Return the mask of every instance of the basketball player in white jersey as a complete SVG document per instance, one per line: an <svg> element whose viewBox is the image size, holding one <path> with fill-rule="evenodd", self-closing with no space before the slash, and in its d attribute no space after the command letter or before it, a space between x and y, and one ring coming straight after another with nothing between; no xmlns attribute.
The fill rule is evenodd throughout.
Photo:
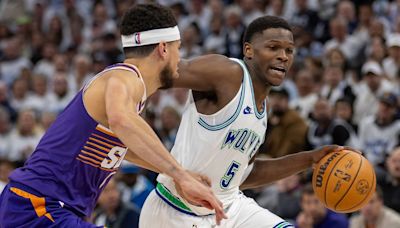
<svg viewBox="0 0 400 228"><path fill-rule="evenodd" d="M267 227L274 228L294 227L291 224L257 205L254 200L246 197L240 192L239 187L244 188L259 187L309 168L326 154L342 148L331 145L314 151L307 151L272 160L254 159L254 155L263 142L267 124L266 98L272 86L277 86L281 84L293 61L294 46L293 35L287 21L277 17L266 16L254 20L247 28L244 39L244 60L232 59L219 55L210 55L197 58L190 61L182 61L179 66L180 77L174 80L174 87L183 87L191 89L189 100L180 125L175 143L171 153L183 167L210 177L213 191L222 202L228 219L222 221L220 227L230 228L234 227L253 228ZM183 193L170 177L160 173L157 179L158 183L156 190L149 195L141 212L140 228L164 227L168 228L182 227L194 228L217 226L213 211L185 199Z"/></svg>

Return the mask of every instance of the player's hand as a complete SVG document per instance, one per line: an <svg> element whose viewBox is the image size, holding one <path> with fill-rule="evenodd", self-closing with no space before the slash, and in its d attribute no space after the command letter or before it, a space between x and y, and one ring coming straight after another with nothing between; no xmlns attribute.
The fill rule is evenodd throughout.
<svg viewBox="0 0 400 228"><path fill-rule="evenodd" d="M312 161L312 165L313 167L326 155L330 153L337 152L343 150L344 148L343 146L333 145L327 145L329 146L324 146L310 151Z"/></svg>
<svg viewBox="0 0 400 228"><path fill-rule="evenodd" d="M203 183L199 181L187 172L183 176L178 179L174 180L176 185L179 190L182 197L189 202L195 205L199 205L207 208L211 210L215 210L216 218L217 225L219 225L221 220L228 218L224 212L222 203L219 201L213 193L210 187Z"/></svg>
<svg viewBox="0 0 400 228"><path fill-rule="evenodd" d="M211 180L207 176L197 173L187 170L188 173L197 180L209 187L211 187ZM174 181L175 183L175 187L179 195L183 195L182 191L179 185ZM197 204L195 204L197 203L189 200L186 201L190 203L191 204L197 206L202 206Z"/></svg>

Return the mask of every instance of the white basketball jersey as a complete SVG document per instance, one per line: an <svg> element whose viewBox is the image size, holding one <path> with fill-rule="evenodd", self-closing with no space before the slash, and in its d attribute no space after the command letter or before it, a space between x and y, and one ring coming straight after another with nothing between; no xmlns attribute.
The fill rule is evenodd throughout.
<svg viewBox="0 0 400 228"><path fill-rule="evenodd" d="M236 59L230 59L241 65L244 73L241 87L234 98L223 108L214 114L206 115L198 112L191 92L188 103L182 116L182 120L177 135L176 141L171 153L180 164L186 169L206 175L211 179L213 190L216 195L223 203L225 207L229 207L233 201L238 196L240 183L249 162L263 142L267 124L266 109L266 103L264 102L262 113L258 111L255 100L251 78L244 63L240 60ZM159 183L164 184L156 186L157 194L171 205L183 211L200 215L212 214L214 212L206 208L194 206L184 201L178 194L174 186L173 180L166 175L160 174L157 179Z"/></svg>

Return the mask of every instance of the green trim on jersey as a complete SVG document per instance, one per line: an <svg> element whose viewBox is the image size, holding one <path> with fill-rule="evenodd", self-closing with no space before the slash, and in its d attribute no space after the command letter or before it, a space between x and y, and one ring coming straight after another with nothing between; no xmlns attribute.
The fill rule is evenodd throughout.
<svg viewBox="0 0 400 228"><path fill-rule="evenodd" d="M190 208L185 205L182 201L171 193L163 184L159 183L157 183L156 190L163 196L172 204L182 210L189 213L193 213Z"/></svg>

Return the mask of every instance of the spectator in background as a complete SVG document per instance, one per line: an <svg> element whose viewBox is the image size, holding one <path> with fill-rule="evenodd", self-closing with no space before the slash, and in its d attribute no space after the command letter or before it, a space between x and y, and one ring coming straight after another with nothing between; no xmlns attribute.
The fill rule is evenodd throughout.
<svg viewBox="0 0 400 228"><path fill-rule="evenodd" d="M261 192L256 198L257 203L262 207L267 209L284 219L290 222L294 223L295 220L300 211L301 188L300 179L300 175L296 174L280 180L279 180L274 184L268 187L264 188Z"/></svg>
<svg viewBox="0 0 400 228"><path fill-rule="evenodd" d="M377 228L400 227L400 214L389 208L385 206L383 201L384 194L378 185L376 191L373 196L370 200L365 206L360 209L360 214L352 216L350 220L350 228L368 228L372 227Z"/></svg>
<svg viewBox="0 0 400 228"><path fill-rule="evenodd" d="M87 55L79 54L74 57L74 59L73 68L71 73L68 77L68 83L71 89L74 93L80 90L84 84L89 81L90 78L94 76L91 70L92 65L92 61L91 60Z"/></svg>
<svg viewBox="0 0 400 228"><path fill-rule="evenodd" d="M316 34L315 33L315 30L317 26L319 20L320 20L318 15L316 11L312 9L309 8L307 4L307 0L295 0L296 10L294 13L293 17L291 18L290 22L292 26L297 26L302 28L306 31L312 35Z"/></svg>
<svg viewBox="0 0 400 228"><path fill-rule="evenodd" d="M301 198L301 211L296 219L296 223L295 227L298 228L346 228L349 226L347 217L343 214L336 213L332 211L327 209L323 204L317 197L314 192L311 184L304 186L302 191Z"/></svg>
<svg viewBox="0 0 400 228"><path fill-rule="evenodd" d="M242 49L242 38L244 34L245 27L242 23L242 18L241 20L242 14L241 10L238 6L232 5L226 8L224 12L225 26L226 31L225 44L225 51L226 51L225 55L230 57L237 58L243 58Z"/></svg>
<svg viewBox="0 0 400 228"><path fill-rule="evenodd" d="M344 18L347 22L348 27L347 30L350 33L348 34L352 34L354 30L355 30L357 26L357 22L355 6L353 2L348 0L341 0L343 1L339 1L337 5L337 11L336 16L342 18Z"/></svg>
<svg viewBox="0 0 400 228"><path fill-rule="evenodd" d="M285 20L289 20L290 18L286 15L285 14L284 8L285 8L286 1L278 0L271 0L269 4L267 6L265 12L266 15L276 16L284 18Z"/></svg>
<svg viewBox="0 0 400 228"><path fill-rule="evenodd" d="M352 127L344 121L340 119L334 118L333 107L326 98L320 98L316 103L313 111L312 116L314 120L309 124L309 128L307 134L307 149L313 149L319 147L323 145L327 145L334 144L342 146L347 145L351 145L352 137L355 133Z"/></svg>
<svg viewBox="0 0 400 228"><path fill-rule="evenodd" d="M181 44L180 55L183 58L189 59L195 57L196 57L202 54L202 49L199 45L200 39L200 31L198 26L196 23L192 23L184 29L182 36Z"/></svg>
<svg viewBox="0 0 400 228"><path fill-rule="evenodd" d="M354 122L359 124L362 119L366 117L375 115L378 109L379 98L383 93L391 91L393 87L388 81L383 78L383 71L381 67L377 62L373 61L367 61L363 66L361 70L363 75L362 82L355 88L355 92L357 95L354 105Z"/></svg>
<svg viewBox="0 0 400 228"><path fill-rule="evenodd" d="M388 38L386 43L388 50L389 56L387 57L383 60L383 68L384 72L386 75L390 80L394 80L396 77L400 68L399 69L400 61L400 33L396 33L394 34L390 34Z"/></svg>
<svg viewBox="0 0 400 228"><path fill-rule="evenodd" d="M312 111L316 101L318 100L318 96L315 90L315 84L312 72L306 69L301 69L303 70L298 71L294 78L294 80L297 90L298 97L297 97L291 101L290 106L297 111L298 111L301 116L304 120L308 120L309 116Z"/></svg>
<svg viewBox="0 0 400 228"><path fill-rule="evenodd" d="M123 62L123 54L121 50L117 45L117 38L114 34L109 32L109 33L104 34L101 38L102 44L102 51L103 51L106 58L106 61L107 65L111 65L117 63Z"/></svg>
<svg viewBox="0 0 400 228"><path fill-rule="evenodd" d="M400 147L397 147L391 152L389 156L386 160L386 169L376 169L377 178L377 182L381 187L384 193L383 198L384 205L394 210L398 213L400 213Z"/></svg>
<svg viewBox="0 0 400 228"><path fill-rule="evenodd" d="M14 163L11 162L7 160L1 160L0 158L0 195L1 193L6 185L7 185L9 181L8 177L11 172L16 168L14 164Z"/></svg>
<svg viewBox="0 0 400 228"><path fill-rule="evenodd" d="M131 204L123 203L121 199L121 193L117 187L117 182L112 178L105 187L98 200L98 208L95 210L93 218L93 223L98 226L101 226L113 228L123 228L127 227L132 228L137 228L139 223L139 219L140 211Z"/></svg>
<svg viewBox="0 0 400 228"><path fill-rule="evenodd" d="M57 116L56 113L50 112L44 111L46 112L41 112L40 119L40 125L44 132L48 130L48 129L51 125L56 119Z"/></svg>
<svg viewBox="0 0 400 228"><path fill-rule="evenodd" d="M212 17L212 13L205 0L193 0L188 3L188 7L189 11L188 19L191 23L195 22L199 27L201 32L200 31L200 36L201 36L205 35L209 25Z"/></svg>
<svg viewBox="0 0 400 228"><path fill-rule="evenodd" d="M162 110L160 118L161 120L161 125L162 127L157 131L161 140L165 146L168 150L172 149L173 145L174 145L176 136L179 126L181 118L181 117L177 110L171 106L167 106Z"/></svg>
<svg viewBox="0 0 400 228"><path fill-rule="evenodd" d="M356 56L363 46L363 42L359 40L355 37L348 34L347 27L347 21L343 18L335 17L330 20L329 25L329 30L332 38L325 43L324 48L324 52L326 53L333 48L339 48L343 52L346 57L346 60L350 63L354 62Z"/></svg>
<svg viewBox="0 0 400 228"><path fill-rule="evenodd" d="M385 93L380 98L378 105L378 112L373 116L363 119L359 125L359 129L360 149L369 161L374 165L383 165L386 157L396 146L400 144L400 120L396 120L395 117L398 105L398 101L396 95L392 93Z"/></svg>
<svg viewBox="0 0 400 228"><path fill-rule="evenodd" d="M17 113L15 109L11 106L9 92L6 83L0 80L0 107L3 108L9 113L11 121L15 121L17 117Z"/></svg>
<svg viewBox="0 0 400 228"><path fill-rule="evenodd" d="M352 127L355 133L359 132L358 131L358 127L353 121L353 109L352 102L350 99L346 98L339 98L336 102L334 108L334 117L342 120L346 122ZM356 144L352 144L353 146L358 145L358 143Z"/></svg>
<svg viewBox="0 0 400 228"><path fill-rule="evenodd" d="M37 50L41 52L41 57L35 65L33 69L34 74L40 74L44 75L49 79L53 76L55 69L53 61L53 57L57 54L57 49L56 45L52 43L47 42L43 44L43 48L39 50Z"/></svg>
<svg viewBox="0 0 400 228"><path fill-rule="evenodd" d="M60 113L66 106L71 100L73 96L73 92L70 89L68 84L67 77L65 73L58 73L54 75L53 84L53 90L50 97L49 110L56 113Z"/></svg>
<svg viewBox="0 0 400 228"><path fill-rule="evenodd" d="M258 9L256 4L256 0L239 0L239 5L242 11L242 19L245 26L247 26L251 23L250 22L261 16L263 16L263 13Z"/></svg>
<svg viewBox="0 0 400 228"><path fill-rule="evenodd" d="M42 112L47 109L50 101L50 97L48 91L48 79L43 75L34 75L32 78L32 83L33 93L29 95L29 96L26 103L27 103L27 107L32 109L36 111L37 112Z"/></svg>
<svg viewBox="0 0 400 228"><path fill-rule="evenodd" d="M10 141L9 136L10 138L10 133L12 125L10 121L10 117L9 114L5 108L1 107L0 108L0 160L5 159L7 156L9 152L10 148Z"/></svg>
<svg viewBox="0 0 400 228"><path fill-rule="evenodd" d="M329 101L331 105L334 105L339 98L344 97L348 97L348 99L353 100L354 100L355 96L351 88L344 79L344 74L343 70L340 66L336 66L332 65L330 66L325 66L324 75L324 82L325 82L321 89L320 94L321 96L325 98Z"/></svg>
<svg viewBox="0 0 400 228"><path fill-rule="evenodd" d="M10 103L13 108L17 111L19 111L23 109L28 108L29 90L29 84L28 80L21 77L15 80L12 85L12 96L10 99Z"/></svg>
<svg viewBox="0 0 400 228"><path fill-rule="evenodd" d="M297 112L289 107L289 95L287 91L283 86L279 88L275 88L270 91L269 98L269 107L271 110L268 120L267 132L265 138L265 143L261 147L259 151L262 153L274 158L292 154L303 150L305 145L305 140L307 129L306 123Z"/></svg>
<svg viewBox="0 0 400 228"><path fill-rule="evenodd" d="M7 85L11 85L16 78L21 74L22 69L31 67L31 63L29 59L22 55L22 51L21 49L22 45L21 41L18 37L14 36L6 40L5 46L1 47L3 52L3 57L0 62L0 79L6 83Z"/></svg>
<svg viewBox="0 0 400 228"><path fill-rule="evenodd" d="M384 58L385 58L387 53L385 44L383 38L379 37L372 37L370 43L370 44L366 49L366 54L367 58L378 63L378 64L385 66L383 63ZM385 73L386 77L388 74L384 68Z"/></svg>
<svg viewBox="0 0 400 228"><path fill-rule="evenodd" d="M34 149L37 145L42 135L42 131L38 127L36 120L36 114L31 110L21 110L18 117L17 126L10 134L10 149L7 158L12 161L16 161L22 163L30 156Z"/></svg>
<svg viewBox="0 0 400 228"><path fill-rule="evenodd" d="M121 186L122 192L121 199L124 203L128 203L132 204L140 211L149 193L153 190L154 186L142 173L142 169L130 163L124 162L120 171L120 176Z"/></svg>
<svg viewBox="0 0 400 228"><path fill-rule="evenodd" d="M205 53L208 54L214 53L217 54L221 54L225 53L225 33L223 27L223 19L220 17L213 17L210 22L210 33L205 39L204 43Z"/></svg>

